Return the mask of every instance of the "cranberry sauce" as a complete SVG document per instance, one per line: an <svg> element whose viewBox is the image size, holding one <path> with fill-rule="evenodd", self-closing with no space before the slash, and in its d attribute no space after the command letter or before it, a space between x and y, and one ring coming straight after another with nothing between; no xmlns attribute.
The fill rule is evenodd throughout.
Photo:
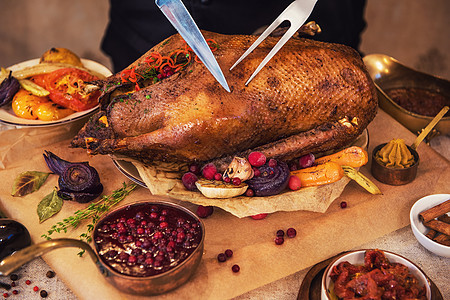
<svg viewBox="0 0 450 300"><path fill-rule="evenodd" d="M166 272L183 262L200 244L202 237L202 228L199 222L187 213L169 205L152 203L139 203L122 208L104 218L98 225L94 237L96 248L102 261L120 273L138 277L151 276Z"/></svg>

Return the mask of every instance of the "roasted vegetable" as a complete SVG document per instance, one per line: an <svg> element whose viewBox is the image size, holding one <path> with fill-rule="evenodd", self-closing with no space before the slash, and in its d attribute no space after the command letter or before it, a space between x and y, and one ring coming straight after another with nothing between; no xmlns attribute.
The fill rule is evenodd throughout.
<svg viewBox="0 0 450 300"><path fill-rule="evenodd" d="M79 57L74 53L68 49L64 48L52 48L43 53L43 54L40 59L40 63L65 63L76 66L80 67L84 67Z"/></svg>
<svg viewBox="0 0 450 300"><path fill-rule="evenodd" d="M269 162L258 168L260 174L256 175L251 179L246 181L250 189L253 190L255 196L266 196L275 195L280 193L287 187L289 179L289 168L286 163L280 161L273 163Z"/></svg>
<svg viewBox="0 0 450 300"><path fill-rule="evenodd" d="M344 165L349 166L356 168L365 165L368 161L368 156L367 151L361 148L356 146L352 146L344 149L340 151L333 154L322 157L315 160L315 164L322 164L330 161L335 162L342 166Z"/></svg>
<svg viewBox="0 0 450 300"><path fill-rule="evenodd" d="M299 178L301 182L301 186L304 187L317 186L330 183L335 182L341 179L344 175L343 168L339 164L335 162L330 161L328 162L311 167L293 171L292 170L290 174Z"/></svg>
<svg viewBox="0 0 450 300"><path fill-rule="evenodd" d="M18 91L20 87L20 85L18 81L15 77L12 76L12 72L10 70L8 77L3 80L0 85L0 106L2 106L11 103L12 100L14 96Z"/></svg>
<svg viewBox="0 0 450 300"><path fill-rule="evenodd" d="M54 154L48 151L45 151L44 158L49 168L56 174L60 175L58 180L59 188L58 195L65 200L73 200L82 203L88 202L98 197L102 193L103 189L98 172L86 162L79 162L75 163L69 162L60 158Z"/></svg>
<svg viewBox="0 0 450 300"><path fill-rule="evenodd" d="M365 189L372 194L382 194L382 193L376 185L369 179L360 172L349 166L342 166L345 175L350 178L354 180L361 186Z"/></svg>
<svg viewBox="0 0 450 300"><path fill-rule="evenodd" d="M23 89L20 89L13 98L12 105L13 112L20 118L29 119L33 120L38 119L36 112L38 108L41 104L49 102L48 97L40 97L36 96L29 92Z"/></svg>

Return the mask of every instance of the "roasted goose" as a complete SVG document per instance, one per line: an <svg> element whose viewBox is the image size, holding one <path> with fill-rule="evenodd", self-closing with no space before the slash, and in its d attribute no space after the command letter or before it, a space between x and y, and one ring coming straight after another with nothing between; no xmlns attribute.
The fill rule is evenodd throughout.
<svg viewBox="0 0 450 300"><path fill-rule="evenodd" d="M97 83L102 88L101 111L90 120L72 141L72 146L87 148L91 154L121 154L146 162L156 161L183 162L202 161L229 162L232 156L254 148L262 151L269 157L288 160L310 152L316 153L338 148L348 144L363 131L376 115L377 101L374 85L358 53L349 47L293 37L248 85L243 84L279 39L269 37L231 72L229 68L254 40L257 36L227 35L204 32L205 38L215 40L218 48L214 53L231 89L231 93L226 92L202 64L193 60L171 76L152 84L157 73L151 66L156 53L166 56L186 47L180 35L175 35L160 43L123 71Z"/></svg>

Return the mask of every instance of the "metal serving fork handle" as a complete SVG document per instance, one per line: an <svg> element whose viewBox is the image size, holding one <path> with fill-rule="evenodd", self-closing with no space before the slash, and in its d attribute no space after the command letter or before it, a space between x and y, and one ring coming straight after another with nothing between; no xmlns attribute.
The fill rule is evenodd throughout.
<svg viewBox="0 0 450 300"><path fill-rule="evenodd" d="M260 64L245 84L247 86L249 83L269 61L281 48L295 33L304 23L311 13L317 1L318 0L296 0L291 3L263 33L259 37L245 52L235 63L230 69L231 71L236 66L249 54L284 21L290 21L290 27Z"/></svg>

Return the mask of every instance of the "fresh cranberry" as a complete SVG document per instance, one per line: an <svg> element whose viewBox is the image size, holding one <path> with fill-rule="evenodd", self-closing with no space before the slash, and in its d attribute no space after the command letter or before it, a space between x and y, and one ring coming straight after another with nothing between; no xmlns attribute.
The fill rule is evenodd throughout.
<svg viewBox="0 0 450 300"><path fill-rule="evenodd" d="M347 202L343 201L340 203L340 207L343 209L347 207Z"/></svg>
<svg viewBox="0 0 450 300"><path fill-rule="evenodd" d="M145 259L145 264L150 266L151 265L152 265L154 260L152 259L154 258L149 258L151 257Z"/></svg>
<svg viewBox="0 0 450 300"><path fill-rule="evenodd" d="M239 265L236 264L232 266L232 270L235 274L236 273L240 271L240 269Z"/></svg>
<svg viewBox="0 0 450 300"><path fill-rule="evenodd" d="M287 232L286 233L289 238L291 238L295 237L297 233L295 229L293 228L288 228Z"/></svg>
<svg viewBox="0 0 450 300"><path fill-rule="evenodd" d="M237 177L234 177L232 180L233 185L239 186L241 183L241 179Z"/></svg>
<svg viewBox="0 0 450 300"><path fill-rule="evenodd" d="M225 253L219 253L217 257L217 260L220 262L224 262L226 261L226 257Z"/></svg>
<svg viewBox="0 0 450 300"><path fill-rule="evenodd" d="M29 284L30 286L31 282L30 280L26 280L25 282L28 286Z"/></svg>
<svg viewBox="0 0 450 300"><path fill-rule="evenodd" d="M285 233L284 231L280 229L280 230L277 231L276 234L277 237L284 237Z"/></svg>
<svg viewBox="0 0 450 300"><path fill-rule="evenodd" d="M228 258L231 258L233 254L233 251L231 249L227 249L225 252L225 256Z"/></svg>
<svg viewBox="0 0 450 300"><path fill-rule="evenodd" d="M291 190L295 191L300 189L301 187L301 181L297 176L291 175L289 178L289 180L288 185Z"/></svg>
<svg viewBox="0 0 450 300"><path fill-rule="evenodd" d="M4 294L3 292L3 297L6 298L10 297L9 296L9 294L5 292Z"/></svg>
<svg viewBox="0 0 450 300"><path fill-rule="evenodd" d="M212 163L208 163L203 167L202 172L203 177L208 180L213 180L216 173L217 173L217 169L215 165Z"/></svg>
<svg viewBox="0 0 450 300"><path fill-rule="evenodd" d="M313 166L313 165L315 161L315 156L311 153L308 154L303 156L299 158L299 164L300 168L307 168Z"/></svg>
<svg viewBox="0 0 450 300"><path fill-rule="evenodd" d="M265 164L266 162L266 157L263 153L256 151L249 153L248 160L249 162L252 166L259 167Z"/></svg>
<svg viewBox="0 0 450 300"><path fill-rule="evenodd" d="M251 189L249 187L246 191L245 195L249 197L253 197L254 195L254 191Z"/></svg>
<svg viewBox="0 0 450 300"><path fill-rule="evenodd" d="M167 228L168 227L168 223L164 221L165 222L161 222L159 226L160 226L161 229Z"/></svg>
<svg viewBox="0 0 450 300"><path fill-rule="evenodd" d="M135 264L137 261L137 257L133 255L130 255L128 258L128 263L133 264Z"/></svg>
<svg viewBox="0 0 450 300"><path fill-rule="evenodd" d="M140 235L144 234L145 230L141 227L139 227L136 229L136 233Z"/></svg>
<svg viewBox="0 0 450 300"><path fill-rule="evenodd" d="M34 286L33 289L35 292L39 291L39 287L38 286Z"/></svg>
<svg viewBox="0 0 450 300"><path fill-rule="evenodd" d="M270 159L268 165L270 166L268 167L275 168L277 166L278 162L274 159Z"/></svg>
<svg viewBox="0 0 450 300"><path fill-rule="evenodd" d="M254 177L258 177L261 176L261 171L257 168L253 168L254 173Z"/></svg>
<svg viewBox="0 0 450 300"><path fill-rule="evenodd" d="M201 169L199 165L197 164L191 164L189 167L189 171L195 174L195 175L199 175L201 171Z"/></svg>
<svg viewBox="0 0 450 300"><path fill-rule="evenodd" d="M231 178L227 177L224 177L223 180L224 182L229 183L231 182Z"/></svg>
<svg viewBox="0 0 450 300"><path fill-rule="evenodd" d="M213 214L213 207L211 206L203 206L201 205L197 207L197 209L196 213L198 217L202 218L206 218Z"/></svg>
<svg viewBox="0 0 450 300"><path fill-rule="evenodd" d="M217 172L214 176L214 179L217 181L221 181L222 179L222 174L218 173Z"/></svg>
<svg viewBox="0 0 450 300"><path fill-rule="evenodd" d="M186 172L182 177L182 182L184 186L187 190L193 191L196 190L196 186L195 183L198 179L198 178L195 174L191 172Z"/></svg>
<svg viewBox="0 0 450 300"><path fill-rule="evenodd" d="M159 218L158 217L158 213L156 212L151 212L150 214L150 218L155 219Z"/></svg>
<svg viewBox="0 0 450 300"><path fill-rule="evenodd" d="M262 213L260 214L249 216L253 219L256 220L260 220L266 218L268 214L266 213Z"/></svg>
<svg viewBox="0 0 450 300"><path fill-rule="evenodd" d="M284 238L279 236L275 238L275 243L276 245L280 245L284 243Z"/></svg>
<svg viewBox="0 0 450 300"><path fill-rule="evenodd" d="M17 295L19 292L17 290L13 290L12 293L12 294Z"/></svg>

